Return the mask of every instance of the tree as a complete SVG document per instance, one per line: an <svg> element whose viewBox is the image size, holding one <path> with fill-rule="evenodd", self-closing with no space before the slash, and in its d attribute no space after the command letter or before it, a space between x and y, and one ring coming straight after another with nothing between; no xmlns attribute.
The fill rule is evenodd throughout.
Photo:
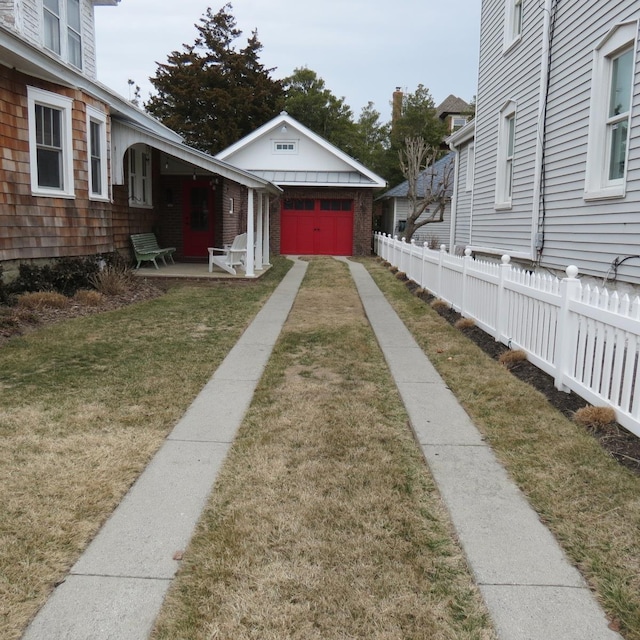
<svg viewBox="0 0 640 640"><path fill-rule="evenodd" d="M183 51L174 51L168 57L166 63L158 63L157 75L150 79L157 92L145 105L147 111L184 137L187 143L203 151L215 154L262 125L282 110L284 94L281 82L271 78L272 69L265 68L258 59L262 48L255 30L244 47L238 50L233 45L242 33L236 26L236 21L231 12L233 6L229 3L214 15L209 7L196 26L198 36L193 45L183 45Z"/></svg>
<svg viewBox="0 0 640 640"><path fill-rule="evenodd" d="M372 101L362 108L359 118L356 124L357 138L353 156L367 167L379 175L383 175L385 167L385 159L389 146L390 125L380 123L380 114L374 107Z"/></svg>
<svg viewBox="0 0 640 640"><path fill-rule="evenodd" d="M345 102L343 98L337 98L330 90L326 88L325 81L317 75L315 71L303 67L294 69L293 74L283 80L285 95L285 109L287 113L307 127L348 154L353 155L358 143L357 140L358 134L351 109Z"/></svg>
<svg viewBox="0 0 640 640"><path fill-rule="evenodd" d="M435 147L420 137L408 137L399 153L399 160L402 173L408 184L408 190L407 195L409 208L404 235L407 242L411 240L416 230L427 224L443 221L445 208L450 199L453 179L454 162L452 158L444 158L438 162L439 151L439 145ZM430 215L420 218L433 205Z"/></svg>
<svg viewBox="0 0 640 640"><path fill-rule="evenodd" d="M420 83L414 93L405 93L403 97L401 112L398 118L392 122L389 143L389 149L383 174L392 185L400 183L403 178L403 174L397 160L407 138L421 138L434 149L437 149L446 135L446 128L444 123L437 117L435 103L428 89Z"/></svg>

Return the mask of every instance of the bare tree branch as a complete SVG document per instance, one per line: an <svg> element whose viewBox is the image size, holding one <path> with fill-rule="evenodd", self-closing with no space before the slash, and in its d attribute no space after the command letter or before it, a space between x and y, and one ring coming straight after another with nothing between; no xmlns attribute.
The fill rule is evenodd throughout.
<svg viewBox="0 0 640 640"><path fill-rule="evenodd" d="M408 184L407 198L409 205L409 211L404 234L406 241L410 241L416 230L428 224L443 221L446 204L450 201L454 171L454 160L449 160L440 172L434 166L438 159L439 149L428 144L422 137L410 137L405 139L405 146L399 153L399 157L402 173ZM421 217L431 206L430 215ZM424 189L420 188L421 182Z"/></svg>

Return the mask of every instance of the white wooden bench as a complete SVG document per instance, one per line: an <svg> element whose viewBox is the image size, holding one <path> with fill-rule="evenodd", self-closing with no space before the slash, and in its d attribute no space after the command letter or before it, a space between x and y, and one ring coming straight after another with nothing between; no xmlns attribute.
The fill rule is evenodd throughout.
<svg viewBox="0 0 640 640"><path fill-rule="evenodd" d="M209 272L212 272L214 264L231 274L236 275L236 267L245 266L247 247L247 234L243 233L235 237L231 245L227 245L223 248L208 247L209 257ZM223 255L216 255L215 252L221 252Z"/></svg>

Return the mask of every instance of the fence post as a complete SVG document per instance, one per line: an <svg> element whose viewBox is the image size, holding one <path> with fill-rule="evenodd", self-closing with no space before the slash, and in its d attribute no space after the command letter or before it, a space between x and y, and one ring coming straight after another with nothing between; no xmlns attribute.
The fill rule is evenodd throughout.
<svg viewBox="0 0 640 640"><path fill-rule="evenodd" d="M499 279L496 304L496 322L494 340L501 341L505 331L506 319L509 313L508 304L506 299L505 286L504 284L511 269L510 258L509 254L501 256L501 263L499 271Z"/></svg>
<svg viewBox="0 0 640 640"><path fill-rule="evenodd" d="M472 260L471 253L472 253L471 249L467 247L464 253L462 276L462 286L460 308L460 312L462 316L466 317L467 303L467 289L468 269L469 265Z"/></svg>
<svg viewBox="0 0 640 640"><path fill-rule="evenodd" d="M428 245L428 241L424 241L423 245L422 256L421 269L420 280L419 284L423 289L426 288L426 278L425 274L426 264L426 258Z"/></svg>
<svg viewBox="0 0 640 640"><path fill-rule="evenodd" d="M555 387L560 390L568 392L569 388L564 382L572 362L574 354L576 337L571 325L571 317L569 307L569 302L577 298L581 287L580 283L576 276L578 275L578 267L571 265L566 268L567 278L562 279L560 286L560 293L561 299L557 322L554 359L555 375Z"/></svg>
<svg viewBox="0 0 640 640"><path fill-rule="evenodd" d="M442 274L444 269L443 264L444 256L446 251L446 247L443 243L440 247L440 251L438 264L437 285L437 290L436 295L441 298L442 284Z"/></svg>

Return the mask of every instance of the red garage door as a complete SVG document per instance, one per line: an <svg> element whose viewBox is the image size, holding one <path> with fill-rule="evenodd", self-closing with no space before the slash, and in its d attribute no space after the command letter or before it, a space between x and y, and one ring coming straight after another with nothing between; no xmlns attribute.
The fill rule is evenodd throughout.
<svg viewBox="0 0 640 640"><path fill-rule="evenodd" d="M353 249L353 199L283 199L281 214L281 245L280 250L281 254L306 255L338 255L351 256Z"/></svg>

